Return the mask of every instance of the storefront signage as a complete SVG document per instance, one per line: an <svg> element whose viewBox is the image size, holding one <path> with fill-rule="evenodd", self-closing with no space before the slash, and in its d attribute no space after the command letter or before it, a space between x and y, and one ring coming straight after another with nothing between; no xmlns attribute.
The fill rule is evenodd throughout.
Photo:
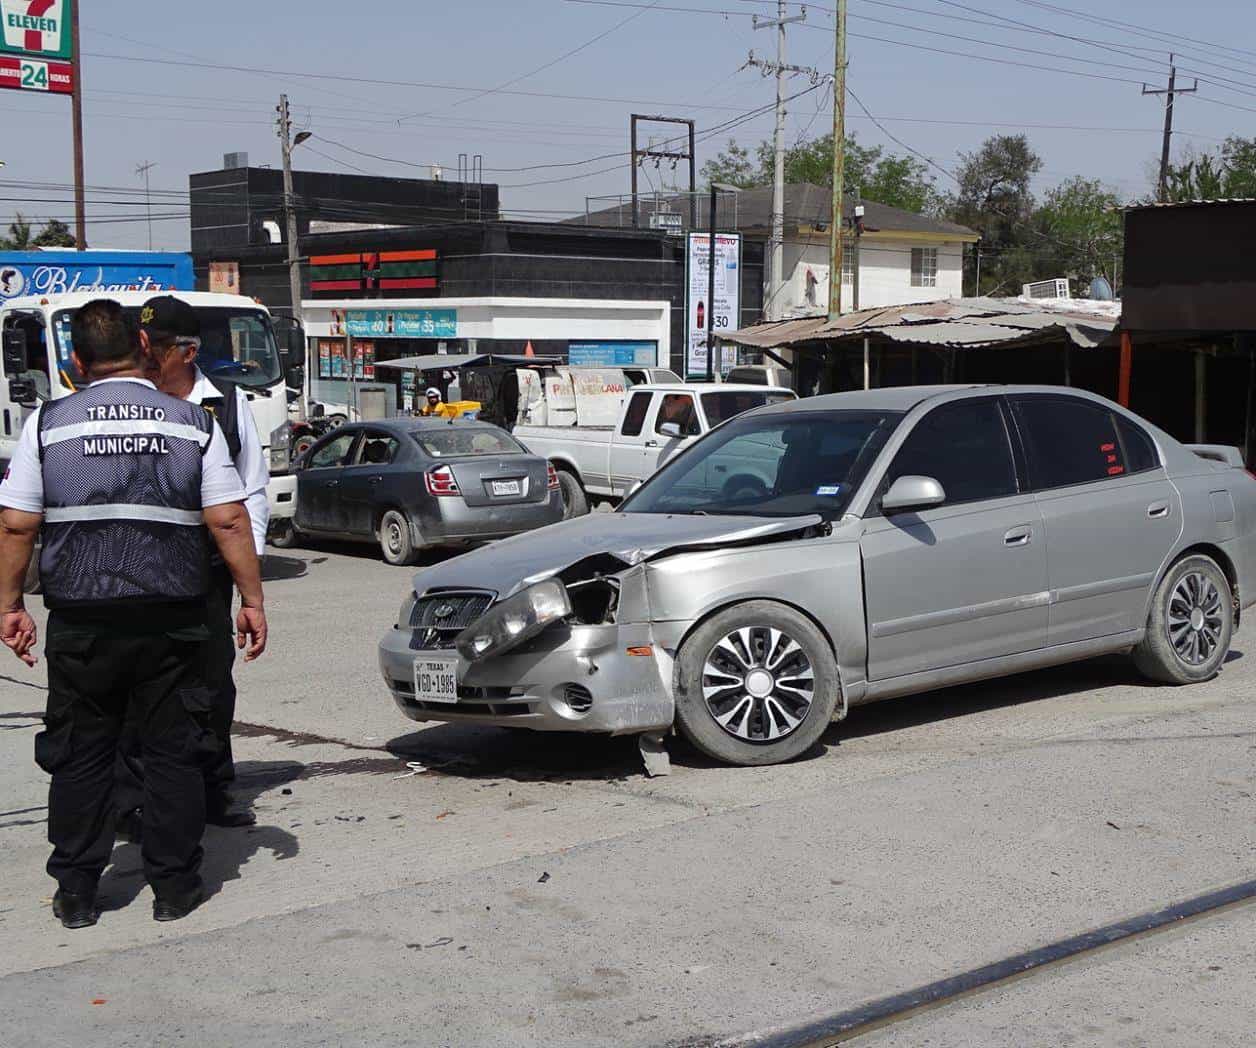
<svg viewBox="0 0 1256 1048"><path fill-rule="evenodd" d="M395 338L457 338L457 311L453 309L409 309L399 310L377 309L353 309L345 311L332 310L332 335L347 333L354 337Z"/></svg>
<svg viewBox="0 0 1256 1048"><path fill-rule="evenodd" d="M325 379L348 380L348 370L347 349L345 341L336 339L319 339L318 344L318 378ZM375 347L373 342L365 341L354 341L353 348L355 362L354 377L359 380L373 381L375 377Z"/></svg>
<svg viewBox="0 0 1256 1048"><path fill-rule="evenodd" d="M0 252L0 302L25 295L50 295L76 291L99 293L130 291L192 290L195 286L191 257L178 253L38 251L34 252Z"/></svg>
<svg viewBox="0 0 1256 1048"><path fill-rule="evenodd" d="M438 286L436 249L416 249L412 250L377 252L359 252L311 257L309 272L311 293L350 293L376 291L435 290Z"/></svg>
<svg viewBox="0 0 1256 1048"><path fill-rule="evenodd" d="M209 262L208 279L210 292L230 294L240 294L239 264L235 261Z"/></svg>
<svg viewBox="0 0 1256 1048"><path fill-rule="evenodd" d="M0 55L0 88L21 89L66 94L73 93L73 66L65 62L49 62L25 56Z"/></svg>
<svg viewBox="0 0 1256 1048"><path fill-rule="evenodd" d="M686 269L686 369L688 377L701 378L707 374L708 319L712 324L716 338L735 329L738 325L740 302L740 282L741 238L739 234L715 234L715 288L714 303L710 302L710 238L708 233L690 233L687 238ZM733 355L728 353L729 367Z"/></svg>
<svg viewBox="0 0 1256 1048"><path fill-rule="evenodd" d="M42 58L70 59L72 54L71 7L73 0L0 0L0 23L3 33L0 50L11 53L21 53Z"/></svg>
<svg viewBox="0 0 1256 1048"><path fill-rule="evenodd" d="M623 367L627 366L648 367L656 366L658 361L658 347L656 342L570 342L568 348L568 363L577 366L602 367Z"/></svg>

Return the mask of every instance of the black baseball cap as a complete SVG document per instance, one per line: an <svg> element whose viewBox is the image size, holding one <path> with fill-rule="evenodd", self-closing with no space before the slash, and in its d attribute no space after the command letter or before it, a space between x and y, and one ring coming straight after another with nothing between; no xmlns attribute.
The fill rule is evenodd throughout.
<svg viewBox="0 0 1256 1048"><path fill-rule="evenodd" d="M171 295L163 295L151 298L144 303L140 311L140 326L151 338L155 336L162 339L199 338L201 333L200 320L195 310L188 302Z"/></svg>

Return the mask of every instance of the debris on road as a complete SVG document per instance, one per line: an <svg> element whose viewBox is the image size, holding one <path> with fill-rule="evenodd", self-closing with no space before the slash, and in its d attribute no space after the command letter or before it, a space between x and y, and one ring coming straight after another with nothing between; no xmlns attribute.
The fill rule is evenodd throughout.
<svg viewBox="0 0 1256 1048"><path fill-rule="evenodd" d="M666 749L663 734L659 732L650 732L639 735L639 747L645 766L647 777L656 777L669 775L671 771L670 758Z"/></svg>
<svg viewBox="0 0 1256 1048"><path fill-rule="evenodd" d="M1109 827L1116 830L1120 830L1122 828L1110 820L1105 823Z"/></svg>
<svg viewBox="0 0 1256 1048"><path fill-rule="evenodd" d="M451 815L456 814L456 812L451 810L447 810L440 813L435 816L436 820L440 821Z"/></svg>
<svg viewBox="0 0 1256 1048"><path fill-rule="evenodd" d="M548 872L543 872L541 876L537 882L542 884L548 882L551 876Z"/></svg>

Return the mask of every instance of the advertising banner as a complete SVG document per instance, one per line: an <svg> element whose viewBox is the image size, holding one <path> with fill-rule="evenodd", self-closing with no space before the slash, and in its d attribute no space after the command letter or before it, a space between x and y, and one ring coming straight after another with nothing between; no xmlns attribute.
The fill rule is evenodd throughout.
<svg viewBox="0 0 1256 1048"><path fill-rule="evenodd" d="M360 310L332 311L332 334L348 334L355 337L394 338L457 338L457 311L453 309L364 309Z"/></svg>
<svg viewBox="0 0 1256 1048"><path fill-rule="evenodd" d="M692 378L704 378L707 372L707 324L711 323L716 337L737 328L740 306L741 238L739 234L715 234L715 298L713 303L706 300L710 297L709 279L711 242L709 233L689 233L687 240L686 265L686 376Z"/></svg>
<svg viewBox="0 0 1256 1048"><path fill-rule="evenodd" d="M73 90L73 65L63 62L49 62L27 56L0 55L0 88L31 90L64 94L70 94Z"/></svg>
<svg viewBox="0 0 1256 1048"><path fill-rule="evenodd" d="M574 366L597 367L658 367L658 346L656 342L611 342L573 342L568 345L568 363Z"/></svg>
<svg viewBox="0 0 1256 1048"><path fill-rule="evenodd" d="M209 292L236 294L240 293L239 267L238 262L233 261L209 262Z"/></svg>
<svg viewBox="0 0 1256 1048"><path fill-rule="evenodd" d="M0 302L25 295L51 295L77 291L99 293L122 291L149 291L155 294L171 290L194 290L195 282L191 258L188 254L159 252L75 251L59 251L0 252Z"/></svg>
<svg viewBox="0 0 1256 1048"><path fill-rule="evenodd" d="M0 24L3 30L0 51L25 54L36 57L68 60L72 58L71 6L74 0L0 0Z"/></svg>

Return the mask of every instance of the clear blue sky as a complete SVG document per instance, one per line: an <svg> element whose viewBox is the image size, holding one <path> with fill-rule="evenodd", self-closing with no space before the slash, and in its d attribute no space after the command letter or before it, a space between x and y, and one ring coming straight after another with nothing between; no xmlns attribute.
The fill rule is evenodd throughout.
<svg viewBox="0 0 1256 1048"><path fill-rule="evenodd" d="M414 177L427 170L360 155L343 147L421 166L438 161L451 178L460 152L483 154L486 180L501 183L504 206L530 216L583 209L586 196L627 192L628 161L616 157L580 166L511 172L506 169L565 163L625 151L631 111L693 117L702 131L772 103L773 85L753 70L739 71L750 48L771 55L775 33L753 30L750 13L771 14L775 0L659 0L656 9L554 0L220 0L200 4L131 0L82 0L87 178L91 191L88 219L142 217L136 164L153 161L154 215L185 216L188 173L218 168L225 151L247 150L252 164L279 163L273 108L280 90L290 94L296 123L320 136L297 151L300 167ZM1176 147L1212 148L1226 133L1256 134L1256 5L1229 0L1114 0L1097 9L1083 0L850 0L850 86L891 133L946 167L992 132L1026 129L1045 163L1038 190L1077 173L1102 179L1127 197L1142 195L1160 146L1160 100L1140 96L1139 83L1167 73L1167 33L1200 41L1179 40L1180 65L1204 73L1200 94L1178 102ZM0 150L4 222L18 208L32 216L72 216L69 191L14 189L14 182L71 182L69 100L7 90ZM807 27L790 27L788 61L832 71L831 0L808 10ZM792 103L789 137L828 130L832 113L822 90ZM148 233L143 221L89 224L91 246L145 247ZM747 145L771 135L770 111L699 147L700 161L723 145L730 133ZM187 218L160 218L154 225L155 247L186 247ZM852 104L848 126L863 142L901 151ZM388 86L296 76L293 72L400 81L429 86ZM684 177L665 168L643 175L642 187ZM923 48L980 55L1047 68L1004 65ZM1096 13L1120 26L1100 26L1062 8ZM265 74L198 67L194 62L278 71ZM1081 40L1017 30L1007 18ZM1034 123L1109 130L1048 129ZM692 13L667 8L698 8L730 14ZM1112 80L1065 75L1064 68ZM108 56L160 59L167 65Z"/></svg>

